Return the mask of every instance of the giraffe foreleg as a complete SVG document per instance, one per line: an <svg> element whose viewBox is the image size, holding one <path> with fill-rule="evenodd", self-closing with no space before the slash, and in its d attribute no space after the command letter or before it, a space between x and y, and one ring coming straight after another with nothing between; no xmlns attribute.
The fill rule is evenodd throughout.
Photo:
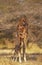
<svg viewBox="0 0 42 65"><path fill-rule="evenodd" d="M19 62L21 63L22 62L21 57L21 53L19 53Z"/></svg>
<svg viewBox="0 0 42 65"><path fill-rule="evenodd" d="M26 56L25 52L26 48L25 49L25 44L23 44L23 58L26 63Z"/></svg>

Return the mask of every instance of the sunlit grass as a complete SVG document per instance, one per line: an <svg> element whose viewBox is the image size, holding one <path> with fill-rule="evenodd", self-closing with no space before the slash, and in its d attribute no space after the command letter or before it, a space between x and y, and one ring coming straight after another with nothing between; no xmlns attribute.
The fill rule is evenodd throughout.
<svg viewBox="0 0 42 65"><path fill-rule="evenodd" d="M32 42L28 44L28 48L26 48L26 53L42 53L42 48L41 48L36 44L38 43L32 43ZM6 44L2 44L1 42L0 47L1 48L15 48L15 43L10 43L7 39Z"/></svg>
<svg viewBox="0 0 42 65"><path fill-rule="evenodd" d="M42 53L42 49L36 44L38 43L29 43L28 48L26 50L27 53Z"/></svg>

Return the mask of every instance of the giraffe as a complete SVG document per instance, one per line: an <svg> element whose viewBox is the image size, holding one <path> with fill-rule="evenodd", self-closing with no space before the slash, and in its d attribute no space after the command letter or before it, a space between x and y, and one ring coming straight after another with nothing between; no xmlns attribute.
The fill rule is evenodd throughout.
<svg viewBox="0 0 42 65"><path fill-rule="evenodd" d="M23 58L25 62L26 60L26 53L25 55L26 51L26 48L28 36L28 26L27 19L25 15L21 16L17 26L17 34L19 41L19 45L23 50L22 49L23 54ZM19 56L19 60L21 63L21 48L20 51Z"/></svg>

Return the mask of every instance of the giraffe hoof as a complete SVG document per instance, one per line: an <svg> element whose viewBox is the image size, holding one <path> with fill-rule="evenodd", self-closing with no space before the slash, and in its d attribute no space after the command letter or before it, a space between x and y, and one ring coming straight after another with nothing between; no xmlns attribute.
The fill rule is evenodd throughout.
<svg viewBox="0 0 42 65"><path fill-rule="evenodd" d="M24 58L25 63L26 62L26 58Z"/></svg>
<svg viewBox="0 0 42 65"><path fill-rule="evenodd" d="M22 61L19 61L19 63L22 63Z"/></svg>
<svg viewBox="0 0 42 65"><path fill-rule="evenodd" d="M21 62L23 61L19 60L20 63L23 63Z"/></svg>

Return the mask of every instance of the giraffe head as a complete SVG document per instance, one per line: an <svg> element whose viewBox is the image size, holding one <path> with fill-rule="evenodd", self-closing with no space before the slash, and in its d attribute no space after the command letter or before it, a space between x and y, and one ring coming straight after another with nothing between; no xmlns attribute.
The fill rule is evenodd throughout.
<svg viewBox="0 0 42 65"><path fill-rule="evenodd" d="M19 20L19 24L24 24L25 23L27 19L25 15L21 15Z"/></svg>
<svg viewBox="0 0 42 65"><path fill-rule="evenodd" d="M20 19L22 23L26 22L26 16L24 15L23 16L22 15Z"/></svg>

